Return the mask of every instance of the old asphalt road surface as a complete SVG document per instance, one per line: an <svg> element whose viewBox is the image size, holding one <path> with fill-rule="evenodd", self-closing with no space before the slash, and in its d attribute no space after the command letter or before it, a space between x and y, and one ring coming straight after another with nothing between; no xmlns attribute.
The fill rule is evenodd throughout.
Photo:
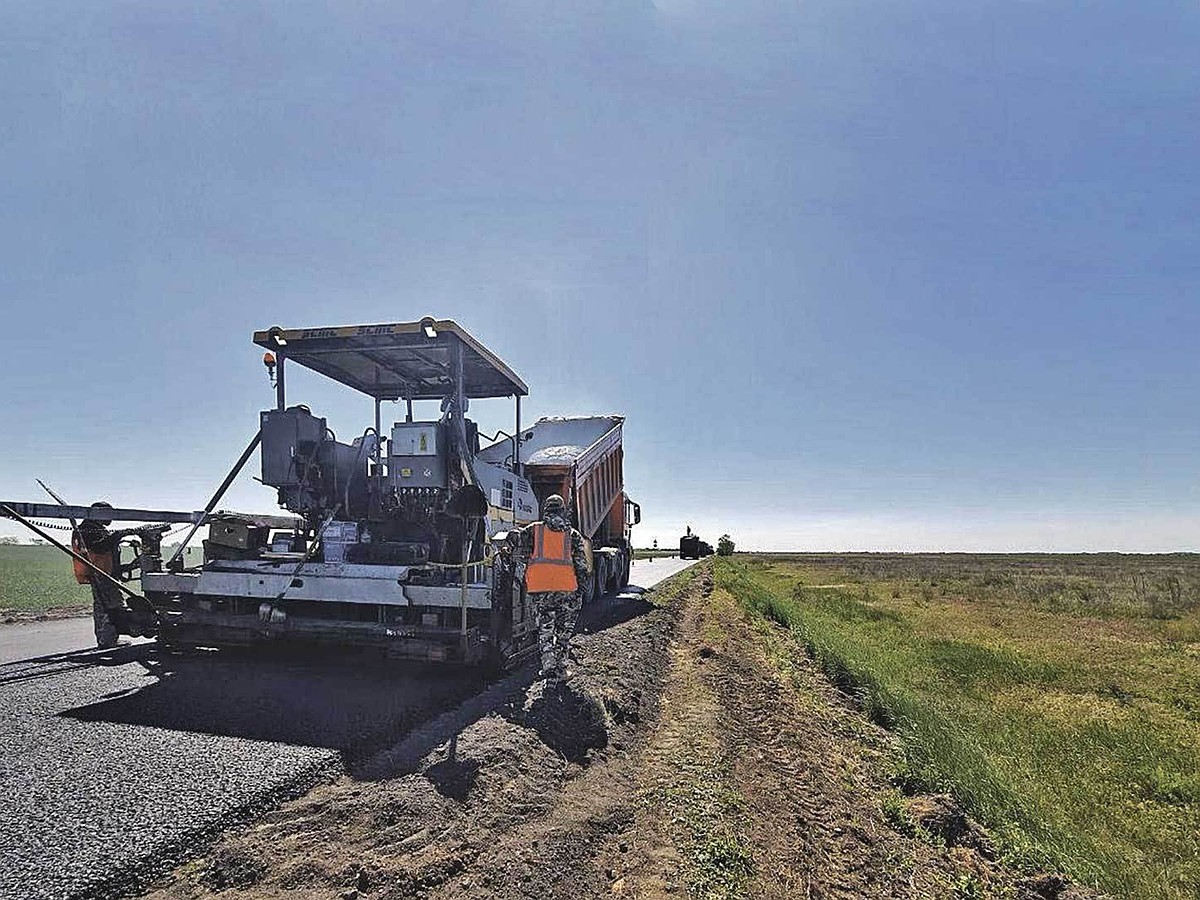
<svg viewBox="0 0 1200 900"><path fill-rule="evenodd" d="M144 879L189 855L206 837L304 790L320 779L394 742L418 723L455 705L482 687L477 676L434 668L217 653L190 655L161 654L153 641L129 643L109 652L90 649L90 619L0 626L0 898L75 898L117 896L137 889ZM648 588L690 564L673 558L635 562L632 584Z"/></svg>

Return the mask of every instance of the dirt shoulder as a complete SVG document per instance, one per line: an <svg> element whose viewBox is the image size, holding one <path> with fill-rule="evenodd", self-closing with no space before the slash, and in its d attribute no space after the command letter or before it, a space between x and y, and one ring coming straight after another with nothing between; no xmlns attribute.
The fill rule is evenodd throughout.
<svg viewBox="0 0 1200 900"><path fill-rule="evenodd" d="M207 854L172 873L151 895L157 898L243 897L383 898L632 897L983 897L1012 888L1011 880L976 848L950 845L887 808L887 737L856 712L803 661L786 663L780 636L749 624L729 596L713 591L709 566L700 565L663 586L654 605L638 598L612 608L578 639L579 672L570 695L545 694L540 683L512 677L425 726L351 775L326 784L258 821L226 834Z"/></svg>
<svg viewBox="0 0 1200 900"><path fill-rule="evenodd" d="M0 609L0 624L15 624L85 617L90 617L92 613L90 605L74 605L70 606L53 606L34 610L17 608L8 608Z"/></svg>
<svg viewBox="0 0 1200 900"><path fill-rule="evenodd" d="M1010 874L991 862L986 836L959 815L949 798L900 798L887 780L894 748L889 734L873 725L823 678L783 630L750 624L733 599L707 582L682 610L659 720L641 756L637 783L642 805L608 865L617 875L610 892L643 898L682 894L695 897L844 898L1013 897L1028 893ZM922 801L946 815L923 819L940 834L921 825Z"/></svg>

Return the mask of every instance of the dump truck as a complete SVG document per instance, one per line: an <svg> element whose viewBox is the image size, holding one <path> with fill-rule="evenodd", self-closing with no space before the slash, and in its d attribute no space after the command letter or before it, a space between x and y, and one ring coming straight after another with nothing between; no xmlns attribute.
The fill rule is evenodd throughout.
<svg viewBox="0 0 1200 900"><path fill-rule="evenodd" d="M701 540L698 535L694 534L688 525L686 534L680 538L680 545L679 554L681 559L699 559L713 555L713 549L710 544Z"/></svg>
<svg viewBox="0 0 1200 900"><path fill-rule="evenodd" d="M561 494L584 539L592 570L589 582L581 587L587 600L628 583L632 553L631 528L640 521L640 508L624 493L622 416L549 417L523 428L520 405L529 388L509 367L453 320L428 317L415 322L339 327L287 329L277 326L254 334L276 394L274 407L262 412L253 438L203 510L190 513L130 508L104 509L105 521L189 524L189 532L165 561L159 524L121 532L135 546L133 562L119 566L118 579L98 569L87 555L53 540L33 520L44 518L87 519L95 508L0 500L0 513L25 523L69 553L96 578L119 582L126 601L116 620L120 633L154 635L163 644L182 648L283 641L300 641L377 649L398 658L509 666L537 649L536 623L526 589L515 573L516 530L538 519L541 505L551 493ZM294 365L309 369L364 395L373 403L373 422L347 442L338 438L324 417L287 397L286 378ZM261 483L273 489L286 516L217 512L222 497L257 449ZM514 428L487 438L468 415L471 402L500 398L514 401ZM209 526L201 564L186 566L183 551L201 526ZM403 404L404 417L385 428L384 403ZM141 595L125 583L140 577Z"/></svg>
<svg viewBox="0 0 1200 900"><path fill-rule="evenodd" d="M591 583L583 588L585 600L628 585L633 556L630 528L640 521L640 507L624 494L622 433L624 417L616 415L542 418L520 436L520 466L539 502L552 494L558 494L566 500L572 521L584 537L592 572ZM479 454L484 461L501 464L508 460L505 444L496 444Z"/></svg>

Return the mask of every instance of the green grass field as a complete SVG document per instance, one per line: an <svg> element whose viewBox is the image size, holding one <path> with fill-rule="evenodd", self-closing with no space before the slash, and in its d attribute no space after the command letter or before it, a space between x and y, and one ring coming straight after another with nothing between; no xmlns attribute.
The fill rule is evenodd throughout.
<svg viewBox="0 0 1200 900"><path fill-rule="evenodd" d="M716 583L737 596L748 610L791 627L834 683L857 696L871 717L902 735L904 754L895 777L902 789L951 789L990 827L1010 861L1032 868L1054 867L1125 898L1200 897L1200 556L897 555L893 554L743 556L714 560Z"/></svg>
<svg viewBox="0 0 1200 900"><path fill-rule="evenodd" d="M70 558L56 548L44 545L0 545L0 618L34 616L52 608L78 607L81 611L90 610L92 599L90 586L76 584ZM187 560L189 565L199 562L200 550L196 547L189 547ZM136 580L130 583L131 589L137 590L139 585ZM164 548L164 555L169 554L173 548Z"/></svg>
<svg viewBox="0 0 1200 900"><path fill-rule="evenodd" d="M76 583L72 570L71 560L53 546L0 545L0 614L10 616L16 613L36 613L52 607L91 606L90 587Z"/></svg>

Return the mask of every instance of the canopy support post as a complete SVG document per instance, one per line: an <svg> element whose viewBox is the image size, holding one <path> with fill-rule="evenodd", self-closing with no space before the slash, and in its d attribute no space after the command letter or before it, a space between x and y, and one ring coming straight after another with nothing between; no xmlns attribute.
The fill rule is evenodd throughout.
<svg viewBox="0 0 1200 900"><path fill-rule="evenodd" d="M382 442L381 431L381 400L377 395L374 399L374 412L376 445L374 454L375 458L376 501L382 508L383 498Z"/></svg>
<svg viewBox="0 0 1200 900"><path fill-rule="evenodd" d="M522 466L520 460L521 432L521 394L515 395L515 419L513 471L519 477L523 477Z"/></svg>

